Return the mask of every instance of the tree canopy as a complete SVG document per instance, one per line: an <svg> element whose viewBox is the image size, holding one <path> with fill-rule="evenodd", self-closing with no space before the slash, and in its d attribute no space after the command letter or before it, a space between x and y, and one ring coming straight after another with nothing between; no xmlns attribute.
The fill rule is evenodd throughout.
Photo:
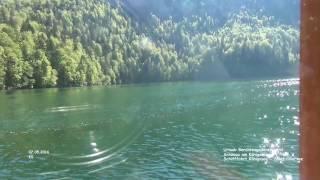
<svg viewBox="0 0 320 180"><path fill-rule="evenodd" d="M149 13L142 22L127 9L126 5L117 1L89 0L2 0L0 4L0 88L29 88L104 85L127 83L152 82L203 79L219 79L245 77L257 77L283 75L292 75L296 69L299 58L299 32L296 26L279 22L275 17L245 8L241 8L236 12L229 14L221 24L221 18L205 13L183 16L179 19L168 17L160 17L155 14Z"/></svg>

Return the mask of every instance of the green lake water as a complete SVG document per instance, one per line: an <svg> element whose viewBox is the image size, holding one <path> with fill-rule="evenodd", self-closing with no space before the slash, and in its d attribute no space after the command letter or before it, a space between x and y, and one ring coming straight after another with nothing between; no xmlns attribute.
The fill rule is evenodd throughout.
<svg viewBox="0 0 320 180"><path fill-rule="evenodd" d="M280 79L278 80L263 80L224 82L190 82L104 87L53 89L31 90L20 90L12 92L0 91L0 179L6 179L10 177L17 179L151 179L273 179L280 178L299 179L298 162L293 160L278 160L273 158L280 154L278 149L289 157L297 157L299 150L298 142L299 134L299 103L298 99L299 91L299 79ZM224 154L227 148L237 148L270 149L273 155L262 161L226 160Z"/></svg>

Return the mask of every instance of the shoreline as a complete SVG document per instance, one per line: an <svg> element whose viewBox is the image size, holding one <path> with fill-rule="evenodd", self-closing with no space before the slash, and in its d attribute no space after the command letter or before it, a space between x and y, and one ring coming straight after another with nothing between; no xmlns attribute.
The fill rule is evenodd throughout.
<svg viewBox="0 0 320 180"><path fill-rule="evenodd" d="M158 84L166 84L187 83L224 83L229 82L227 83L234 82L240 82L261 81L273 80L284 79L300 79L300 77L298 76L277 76L279 77L274 76L275 77L250 78L234 78L215 80L187 80L171 81L151 82L128 83L119 84L103 85L82 86L65 86L61 87L57 86L56 87L36 88L18 88L0 89L0 94L1 92L8 93L12 93L16 91L41 90L56 89L75 89L96 88L113 88L117 87L138 86L146 86Z"/></svg>

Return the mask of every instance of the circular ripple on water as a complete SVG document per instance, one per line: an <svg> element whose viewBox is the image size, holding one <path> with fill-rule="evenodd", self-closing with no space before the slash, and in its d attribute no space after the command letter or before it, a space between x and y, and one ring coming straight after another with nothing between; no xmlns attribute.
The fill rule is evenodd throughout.
<svg viewBox="0 0 320 180"><path fill-rule="evenodd" d="M143 131L145 125L142 120L137 123L129 122L131 123L121 123L119 118L110 123L94 125L93 127L86 127L76 132L74 130L69 138L64 138L64 143L57 146L55 153L50 154L53 161L57 166L64 170L66 174L71 175L74 168L77 172L81 169L91 175L113 167L119 164L126 162L127 158L122 153ZM66 135L60 132L59 132L60 137Z"/></svg>
<svg viewBox="0 0 320 180"><path fill-rule="evenodd" d="M131 107L126 108L127 112L117 113L113 113L113 116L107 115L111 112L99 108L86 105L79 108L75 106L53 108L42 111L34 116L27 116L26 121L34 119L38 119L37 124L32 127L18 127L5 133L1 137L6 148L1 148L7 156L1 156L2 160L11 164L3 168L10 172L22 177L45 176L49 178L57 178L76 177L79 172L93 176L105 170L112 168L119 164L126 162L127 158L122 153L140 134L144 130L145 126L143 114L139 109ZM20 172L17 172L18 169L24 169Z"/></svg>

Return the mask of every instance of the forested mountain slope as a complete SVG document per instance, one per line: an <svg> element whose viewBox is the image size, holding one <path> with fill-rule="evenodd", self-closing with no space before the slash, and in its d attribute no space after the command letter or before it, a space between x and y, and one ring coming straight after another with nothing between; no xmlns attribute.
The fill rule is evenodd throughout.
<svg viewBox="0 0 320 180"><path fill-rule="evenodd" d="M284 24L298 25L300 16L300 0L119 0L122 2L122 6L129 11L135 11L135 16L142 18L147 19L150 12L152 12L162 19L167 18L171 16L176 20L180 20L184 17L195 15L200 16L206 14L215 17L215 20L221 24L223 24L228 18L229 14L237 13L240 8L244 8L249 9L254 12L261 12L267 16L276 16L278 21ZM115 2L118 0L114 0L111 2Z"/></svg>
<svg viewBox="0 0 320 180"><path fill-rule="evenodd" d="M129 1L76 0L2 0L0 6L0 88L30 88L97 85L185 80L220 79L248 77L283 76L295 74L299 56L299 32L295 24L285 23L277 18L243 6L223 17L209 13L196 13L187 15L163 16L158 13L145 12L141 17ZM162 2L172 3L170 0Z"/></svg>

